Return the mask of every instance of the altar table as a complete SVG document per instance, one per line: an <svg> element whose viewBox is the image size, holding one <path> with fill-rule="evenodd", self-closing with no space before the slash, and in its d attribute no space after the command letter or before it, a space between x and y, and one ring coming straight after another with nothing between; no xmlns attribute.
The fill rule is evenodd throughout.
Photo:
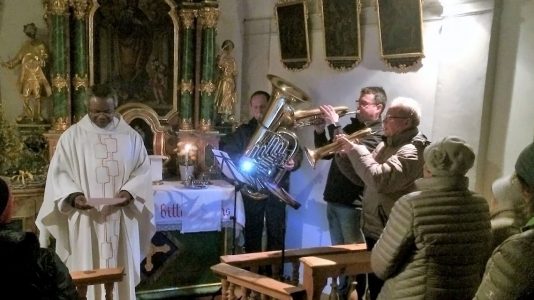
<svg viewBox="0 0 534 300"><path fill-rule="evenodd" d="M234 204L234 186L223 180L215 180L204 188L188 188L178 181L165 181L159 185L154 185L155 222L157 231L152 240L151 250L141 264L141 283L136 287L137 299L149 299L175 297L190 293L185 290L210 289L214 286L214 291L218 290L219 280L210 270L211 265L218 263L220 255L229 254L232 247ZM244 208L241 195L239 191L235 196L236 208L236 237L240 238L245 222Z"/></svg>
<svg viewBox="0 0 534 300"><path fill-rule="evenodd" d="M165 181L160 185L154 185L155 220L156 226L158 231L178 230L184 233L214 231L221 231L221 227L232 227L232 217L234 213L234 186L223 180L214 180L204 188L196 187L187 187L180 181ZM236 196L237 209L236 210L236 221L238 225L245 226L245 218L242 198L239 191Z"/></svg>

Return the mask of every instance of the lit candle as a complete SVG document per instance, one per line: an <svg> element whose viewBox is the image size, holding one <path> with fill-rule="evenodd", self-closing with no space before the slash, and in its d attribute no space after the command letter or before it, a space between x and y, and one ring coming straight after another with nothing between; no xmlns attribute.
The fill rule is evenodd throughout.
<svg viewBox="0 0 534 300"><path fill-rule="evenodd" d="M185 147L185 165L188 166L189 155L190 145L191 144L186 144Z"/></svg>

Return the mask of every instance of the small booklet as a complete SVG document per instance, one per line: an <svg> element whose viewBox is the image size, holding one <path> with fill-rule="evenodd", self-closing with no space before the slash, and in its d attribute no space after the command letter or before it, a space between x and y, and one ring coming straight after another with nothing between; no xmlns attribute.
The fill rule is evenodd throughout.
<svg viewBox="0 0 534 300"><path fill-rule="evenodd" d="M87 198L87 203L92 206L105 205L113 205L121 203L127 200L126 198L117 197L115 198Z"/></svg>

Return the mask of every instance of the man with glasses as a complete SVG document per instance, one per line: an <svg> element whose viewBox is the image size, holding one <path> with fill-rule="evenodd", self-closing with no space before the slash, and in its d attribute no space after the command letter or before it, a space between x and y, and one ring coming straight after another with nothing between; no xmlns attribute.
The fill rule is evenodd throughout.
<svg viewBox="0 0 534 300"><path fill-rule="evenodd" d="M365 189L362 202L362 228L368 249L371 250L379 238L386 224L390 212L396 200L406 194L415 190L414 181L423 176L423 150L429 143L427 139L417 128L420 122L421 112L419 104L413 99L400 97L393 100L383 121L384 131L384 139L373 151L369 151L367 147L359 141L349 141L345 135L340 135L335 138L342 141L344 147L341 154L335 157L341 171L354 182L364 181ZM373 274L368 275L368 286L371 299L376 299L384 282Z"/></svg>
<svg viewBox="0 0 534 300"><path fill-rule="evenodd" d="M332 245L359 243L365 242L360 226L360 219L364 186L363 182L359 181L354 183L341 173L336 163L332 161L330 167L323 195L327 205L326 211ZM321 147L332 142L335 136L343 133L350 134L367 127L371 129L373 133L361 139L362 144L366 145L369 151L373 151L380 141L383 133L381 115L384 110L387 99L386 94L382 87L366 87L361 89L359 97L356 101L356 117L351 119L351 123L342 128L338 124L339 116L331 105L324 105L320 106L324 123L316 126L314 133L315 148ZM349 290L349 283L346 276L339 276L338 294L340 299L345 299ZM366 285L365 274L356 277L357 284L356 288L359 294L363 293ZM327 125L329 140L326 134L325 125ZM334 155L323 157L330 160Z"/></svg>
<svg viewBox="0 0 534 300"><path fill-rule="evenodd" d="M124 121L115 111L118 102L116 94L111 88L105 85L96 85L89 90L87 101L88 114L77 123L69 127L60 137L49 166L43 204L37 217L36 224L40 231L41 246L48 247L50 234L54 237L56 242L56 251L71 271L77 271L124 266L125 277L114 290L114 299L135 299L135 287L140 281L140 264L149 249L151 239L155 231L153 216L154 205L149 159L141 136ZM88 287L88 299L105 299L105 290L102 285Z"/></svg>

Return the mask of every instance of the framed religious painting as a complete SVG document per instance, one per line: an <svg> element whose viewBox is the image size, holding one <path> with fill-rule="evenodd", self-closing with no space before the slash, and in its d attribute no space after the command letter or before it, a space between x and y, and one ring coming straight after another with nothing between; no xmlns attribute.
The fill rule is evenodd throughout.
<svg viewBox="0 0 534 300"><path fill-rule="evenodd" d="M377 7L380 41L381 57L390 67L404 71L420 63L424 56L423 49L422 17L422 5L421 0L377 0Z"/></svg>
<svg viewBox="0 0 534 300"><path fill-rule="evenodd" d="M142 103L153 109L162 120L166 120L177 111L178 95L178 72L179 68L178 41L175 37L179 32L178 26L179 22L176 8L172 1L160 0L92 0L90 11L88 15L89 47L89 76L90 84L106 83L112 85L119 95L119 106L131 103Z"/></svg>
<svg viewBox="0 0 534 300"><path fill-rule="evenodd" d="M280 0L275 6L275 12L277 20L282 64L289 70L301 70L307 67L311 63L308 30L308 14L306 1L302 0Z"/></svg>
<svg viewBox="0 0 534 300"><path fill-rule="evenodd" d="M361 60L361 48L360 19L361 5L360 0L322 0L321 3L326 59L330 67L337 70L348 70L354 68Z"/></svg>

